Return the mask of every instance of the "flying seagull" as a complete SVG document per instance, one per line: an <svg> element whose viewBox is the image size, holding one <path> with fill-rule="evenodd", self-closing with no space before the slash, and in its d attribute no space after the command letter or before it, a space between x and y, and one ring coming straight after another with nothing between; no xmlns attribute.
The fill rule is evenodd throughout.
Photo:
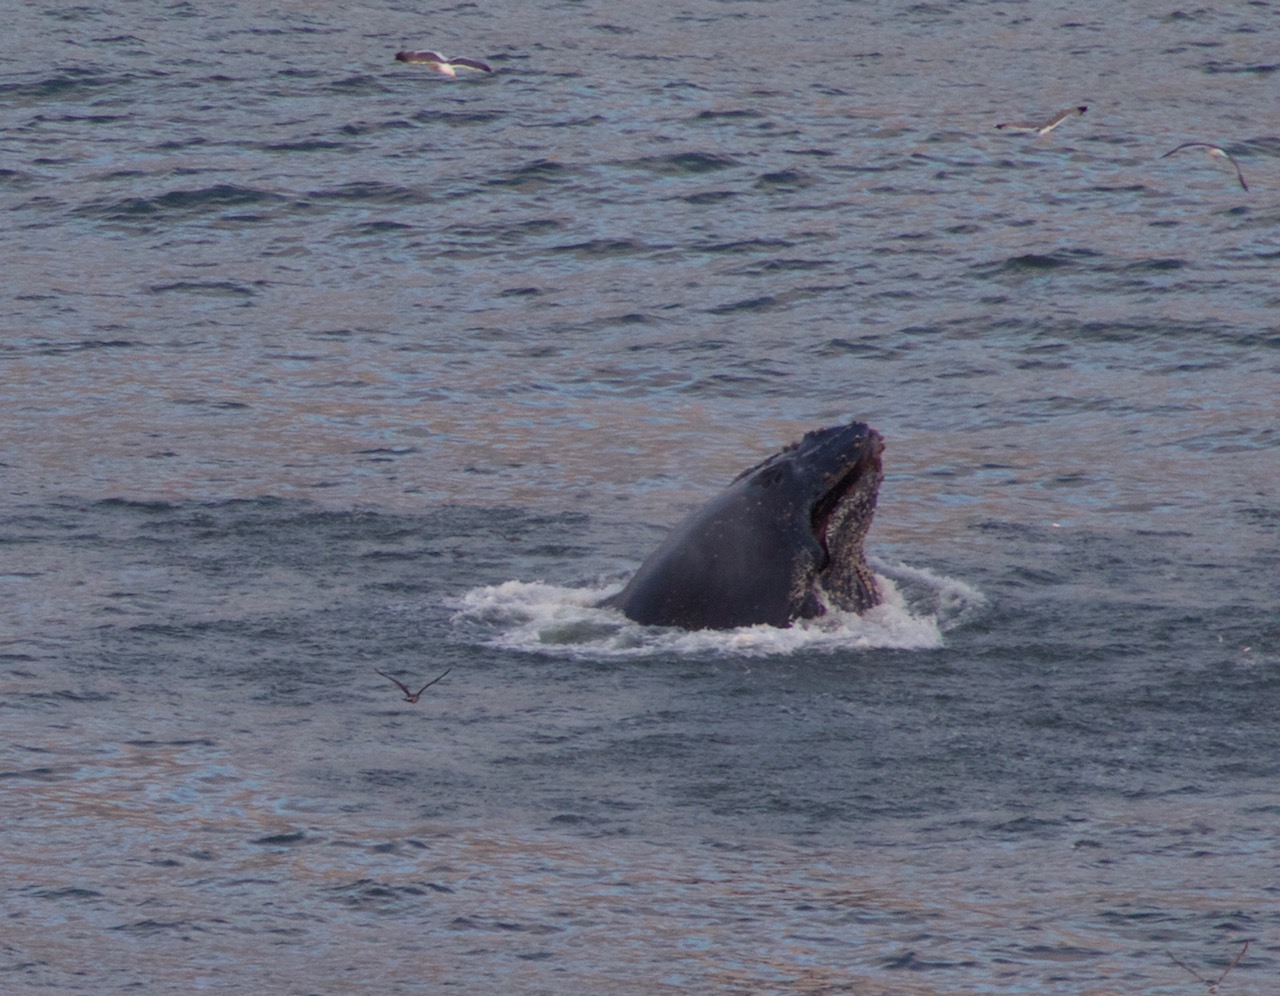
<svg viewBox="0 0 1280 996"><path fill-rule="evenodd" d="M376 672L396 684L404 693L406 702L413 703L417 703L422 693L427 689L439 681L451 671L451 667L435 679L429 682L416 692L411 692L409 688L397 679L383 672L376 668L373 668Z"/></svg>
<svg viewBox="0 0 1280 996"><path fill-rule="evenodd" d="M1245 191L1249 189L1242 172L1236 160L1224 149L1211 143L1197 142L1184 142L1159 158L1166 158L1183 149L1192 147L1205 149L1208 155L1225 159L1234 167L1240 184Z"/></svg>
<svg viewBox="0 0 1280 996"><path fill-rule="evenodd" d="M492 68L484 62L466 58L447 59L437 52L425 51L400 51L394 56L397 61L427 65L431 69L451 78L456 78L458 69L469 69L487 73L493 72Z"/></svg>
<svg viewBox="0 0 1280 996"><path fill-rule="evenodd" d="M1064 109L1045 122L1040 123L1018 122L1006 122L995 125L998 130L1006 130L1012 132L1034 132L1042 136L1050 132L1068 118L1077 115L1083 115L1088 109L1087 104Z"/></svg>

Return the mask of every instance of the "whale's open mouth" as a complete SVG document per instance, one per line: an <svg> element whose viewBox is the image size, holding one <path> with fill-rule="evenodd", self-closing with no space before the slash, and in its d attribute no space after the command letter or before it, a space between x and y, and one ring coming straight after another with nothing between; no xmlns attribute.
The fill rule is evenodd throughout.
<svg viewBox="0 0 1280 996"><path fill-rule="evenodd" d="M823 552L823 561L818 567L820 584L828 599L838 608L860 612L878 603L880 598L872 573L866 565L863 544L870 527L883 474L881 460L884 445L881 437L873 432L857 441L859 451L850 464L815 502L811 511L811 527L815 538Z"/></svg>
<svg viewBox="0 0 1280 996"><path fill-rule="evenodd" d="M863 535L869 527L882 473L880 456L883 450L883 440L878 435L866 440L861 447L863 451L817 500L811 511L811 524L814 535L829 557L828 534L834 524L841 529L861 524Z"/></svg>

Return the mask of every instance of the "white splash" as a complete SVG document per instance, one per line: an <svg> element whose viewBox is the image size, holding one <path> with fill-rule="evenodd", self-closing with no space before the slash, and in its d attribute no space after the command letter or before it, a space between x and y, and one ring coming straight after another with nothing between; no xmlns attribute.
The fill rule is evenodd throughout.
<svg viewBox="0 0 1280 996"><path fill-rule="evenodd" d="M901 562L890 562L877 557L870 557L867 562L874 569L883 594L887 589L887 582L906 591L905 600L917 612L927 612L937 623L943 633L965 624L987 606L987 599L979 590L963 581L945 576L925 568L913 567Z"/></svg>
<svg viewBox="0 0 1280 996"><path fill-rule="evenodd" d="M814 620L803 620L786 629L761 625L726 630L687 631L676 628L643 626L625 618L618 610L597 608L596 603L617 588L567 588L538 582L510 581L469 591L453 602L453 623L471 632L485 645L508 650L565 656L634 657L669 655L773 656L803 651L831 652L871 649L924 650L943 646L943 633L964 622L987 602L973 587L924 569L876 561L874 565L883 603L861 615L836 611Z"/></svg>

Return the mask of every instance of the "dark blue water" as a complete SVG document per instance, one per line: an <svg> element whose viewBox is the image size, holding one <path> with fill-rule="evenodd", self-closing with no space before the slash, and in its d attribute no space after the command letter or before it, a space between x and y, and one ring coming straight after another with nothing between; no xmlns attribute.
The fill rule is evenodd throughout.
<svg viewBox="0 0 1280 996"><path fill-rule="evenodd" d="M5 814L0 987L6 991L537 992L1192 992L1269 993L1279 967L1280 503L1276 496L1280 373L1280 158L1274 6L1105 11L1095 6L692 3L673 8L597 3L467 5L25 4L9 18L0 81L4 286L0 362L0 793ZM646 631L590 605L622 581L681 514L803 430L854 418L884 433L886 478L869 544L891 600L864 618L718 635ZM482 58L497 71L452 81L391 59L406 46ZM994 123L1090 107L1045 137L1003 134ZM1188 139L1223 145L1246 175L1193 150L1159 157ZM417 685L450 672L411 706L374 667Z"/></svg>

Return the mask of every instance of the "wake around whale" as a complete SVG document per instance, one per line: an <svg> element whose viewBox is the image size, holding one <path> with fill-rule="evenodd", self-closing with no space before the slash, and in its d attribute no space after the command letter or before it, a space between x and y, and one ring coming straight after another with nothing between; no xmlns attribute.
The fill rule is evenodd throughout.
<svg viewBox="0 0 1280 996"><path fill-rule="evenodd" d="M724 491L676 525L621 591L598 604L616 608L638 623L691 629L727 629L763 623L778 627L822 615L830 608L861 613L881 601L874 577L865 560L863 542L870 526L882 477L883 437L864 423L817 429L739 475Z"/></svg>

